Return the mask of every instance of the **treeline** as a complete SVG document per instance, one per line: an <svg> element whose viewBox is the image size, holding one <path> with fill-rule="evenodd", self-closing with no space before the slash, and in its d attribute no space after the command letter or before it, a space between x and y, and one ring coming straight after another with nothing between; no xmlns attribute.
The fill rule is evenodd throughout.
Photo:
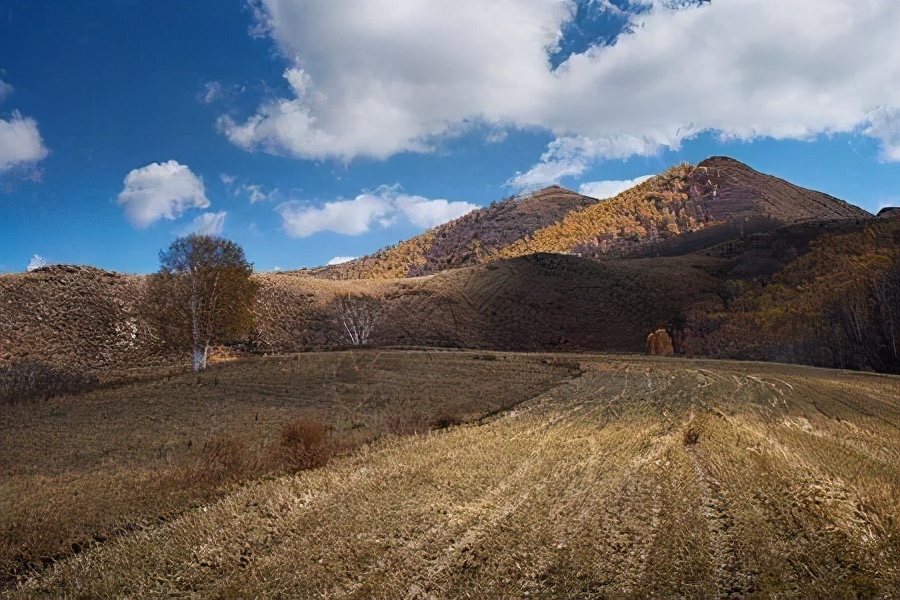
<svg viewBox="0 0 900 600"><path fill-rule="evenodd" d="M870 220L853 233L826 233L813 242L808 253L792 262L774 276L768 284L738 279L729 281L724 310L693 313L673 327L674 338L681 340L683 353L720 357L768 360L892 373L900 373L900 217Z"/></svg>

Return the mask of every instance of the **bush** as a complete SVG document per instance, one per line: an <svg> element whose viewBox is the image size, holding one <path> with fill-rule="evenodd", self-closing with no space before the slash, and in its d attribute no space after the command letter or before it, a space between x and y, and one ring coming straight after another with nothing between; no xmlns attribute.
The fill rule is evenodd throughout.
<svg viewBox="0 0 900 600"><path fill-rule="evenodd" d="M312 469L324 466L329 462L332 453L329 441L329 428L324 424L300 419L290 422L281 429L279 437L278 455L284 466L294 471Z"/></svg>
<svg viewBox="0 0 900 600"><path fill-rule="evenodd" d="M203 446L200 457L194 465L190 475L193 480L215 485L229 481L237 481L242 479L246 476L249 464L248 458L249 454L247 445L241 440L232 436L221 436L208 440Z"/></svg>
<svg viewBox="0 0 900 600"><path fill-rule="evenodd" d="M67 371L36 361L22 361L0 366L0 403L11 403L36 398L48 399L54 396L79 393L93 389L98 383L97 379L76 371Z"/></svg>

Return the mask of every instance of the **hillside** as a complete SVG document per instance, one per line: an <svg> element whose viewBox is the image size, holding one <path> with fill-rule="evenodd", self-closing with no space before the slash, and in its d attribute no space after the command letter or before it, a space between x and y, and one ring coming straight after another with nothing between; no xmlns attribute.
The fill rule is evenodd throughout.
<svg viewBox="0 0 900 600"><path fill-rule="evenodd" d="M810 237L808 228L795 227L765 235L756 235L745 243L715 248L712 254L734 254L737 274L745 276L727 281L728 291L724 310L694 316L687 325L692 350L698 354L791 362L900 373L900 212L891 216L868 220L855 227L851 223L837 222L844 227L820 230L820 235ZM748 277L753 269L766 271L763 278ZM777 245L786 240L795 240L794 244Z"/></svg>
<svg viewBox="0 0 900 600"><path fill-rule="evenodd" d="M593 256L607 256L652 251L687 234L701 243L708 238L696 234L715 227L712 243L723 241L723 233L733 238L761 228L802 222L872 218L868 212L826 194L796 186L781 179L755 171L741 162L725 157L711 157L694 166L681 164L608 200L597 201L555 185L522 198L509 198L433 229L423 235L349 263L315 270L315 276L340 279L409 277L538 252L570 252Z"/></svg>
<svg viewBox="0 0 900 600"><path fill-rule="evenodd" d="M495 202L393 247L384 249L373 255L342 264L315 270L317 276L336 279L350 279L414 277L481 263L509 244L557 221L571 211L596 203L597 199L584 196L558 186L552 186L520 198L512 197Z"/></svg>
<svg viewBox="0 0 900 600"><path fill-rule="evenodd" d="M465 426L404 438L389 437L321 469L224 488L218 498L157 519L147 519L23 579L10 597L145 597L149 596L402 598L458 597L627 598L893 598L900 587L900 420L896 377L751 363L580 356L581 377L554 385L510 410ZM295 361L273 360L247 400L239 363L217 369L218 387L187 386L184 380L131 389L127 395L141 411L158 410L144 400L169 393L240 398L221 412L258 410L266 421L309 384L306 360L323 360L306 354ZM400 380L416 391L433 376L453 388L453 382L469 390L464 357L474 370L497 365L493 378L480 371L470 373L499 390L529 373L515 356L500 355L490 362L455 353L406 354L366 353L356 369L336 365L334 385L345 385L376 368L379 380ZM35 475L34 503L62 502L75 483L92 494L105 469L76 480ZM61 406L78 414L103 411L105 404L74 398ZM33 419L16 437L33 441L54 425ZM112 424L101 418L89 435L122 427L121 409ZM62 445L38 451L57 465ZM338 397L324 393L319 401L340 407ZM478 393L466 402L490 401L491 394ZM123 428L139 448L146 446L129 428ZM381 396L373 395L361 405L377 407ZM421 393L424 410L430 410L427 387ZM256 426L252 418L234 421L240 427ZM7 506L20 507L20 496L10 495ZM317 370L326 375L333 371L324 363ZM329 355L346 364L347 354Z"/></svg>
<svg viewBox="0 0 900 600"><path fill-rule="evenodd" d="M371 298L379 315L370 342L378 346L426 346L521 350L643 351L648 333L666 327L679 353L727 358L752 358L897 372L900 364L896 359L897 318L888 308L896 292L897 213L888 211L878 218L829 196L797 187L718 156L693 167L681 164L603 203L557 188L522 199L507 199L388 250L393 259L380 254L332 269L254 275L261 285L255 308L257 326L248 340L233 340L243 351L276 352L340 348L347 344L334 301L343 296ZM26 361L115 380L164 363L181 364L181 357L165 356L157 346L155 332L142 317L144 277L119 275L87 267L55 266L29 273L0 275L0 367ZM476 242L491 252L466 253ZM408 277L410 272L435 272L421 277ZM846 305L849 297L863 310Z"/></svg>
<svg viewBox="0 0 900 600"><path fill-rule="evenodd" d="M60 364L73 369L103 369L145 365L155 354L152 332L148 328L139 308L144 286L144 277L119 274L86 266L54 265L26 273L0 275L0 364L23 360Z"/></svg>

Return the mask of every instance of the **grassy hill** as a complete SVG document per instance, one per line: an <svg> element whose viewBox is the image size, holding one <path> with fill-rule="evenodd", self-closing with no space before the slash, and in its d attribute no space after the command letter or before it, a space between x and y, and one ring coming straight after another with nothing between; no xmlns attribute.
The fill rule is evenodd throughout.
<svg viewBox="0 0 900 600"><path fill-rule="evenodd" d="M367 353L219 365L200 386L179 378L92 396L50 401L48 417L3 425L3 441L12 433L25 444L7 445L0 509L5 522L46 532L98 495L116 509L139 491L132 483L113 493L107 480L113 465L100 452L74 454L85 435L141 450L143 464L127 453L108 455L129 469L152 468L157 451L145 434L157 418L177 420L214 410L217 430L262 431L275 419L308 409L307 397L321 405L320 414L360 414L360 422L372 423L385 399L400 393L426 414L440 397L478 417L502 402L521 401L507 411L457 427L406 438L387 437L322 469L222 488L207 502L144 483L136 512L106 510L105 518L132 523L22 578L8 596L107 597L136 596L410 598L447 597L840 597L892 597L900 587L900 419L896 377L756 363L579 356L581 377L552 384L553 371L542 374L540 358L462 353ZM168 502L181 497L181 508L152 519L144 506L163 491ZM187 452L185 431L166 452ZM359 389L363 394L327 394L329 380L341 390ZM360 402L351 413L339 402L348 396ZM446 382L435 397L429 380ZM115 408L112 419L90 419ZM49 435L58 444L34 444ZM172 481L158 474L148 481ZM74 415L62 422L59 410Z"/></svg>
<svg viewBox="0 0 900 600"><path fill-rule="evenodd" d="M378 346L427 346L522 350L581 350L642 351L649 332L666 327L679 352L706 356L776 360L897 372L897 316L889 310L898 286L895 270L898 222L896 212L877 218L830 196L800 188L725 157L713 157L695 167L681 164L611 199L599 202L555 186L525 198L504 200L372 256L348 264L316 270L256 275L261 285L255 308L256 330L240 347L264 353L335 348L346 345L334 301L343 294L371 297L381 313L370 342ZM55 266L30 273L0 275L0 367L27 362L120 380L180 359L158 349L154 331L141 316L145 279L83 267ZM840 302L852 297L856 307Z"/></svg>

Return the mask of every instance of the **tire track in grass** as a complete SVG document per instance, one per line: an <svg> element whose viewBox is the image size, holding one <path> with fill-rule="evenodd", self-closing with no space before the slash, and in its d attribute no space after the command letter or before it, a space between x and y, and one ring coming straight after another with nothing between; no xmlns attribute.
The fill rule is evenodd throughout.
<svg viewBox="0 0 900 600"><path fill-rule="evenodd" d="M712 475L699 444L693 444L686 447L699 488L702 511L709 534L711 556L714 573L715 598L739 598L752 591L750 581L745 568L735 550L734 527L734 519L731 513L726 499L721 492L720 482Z"/></svg>

